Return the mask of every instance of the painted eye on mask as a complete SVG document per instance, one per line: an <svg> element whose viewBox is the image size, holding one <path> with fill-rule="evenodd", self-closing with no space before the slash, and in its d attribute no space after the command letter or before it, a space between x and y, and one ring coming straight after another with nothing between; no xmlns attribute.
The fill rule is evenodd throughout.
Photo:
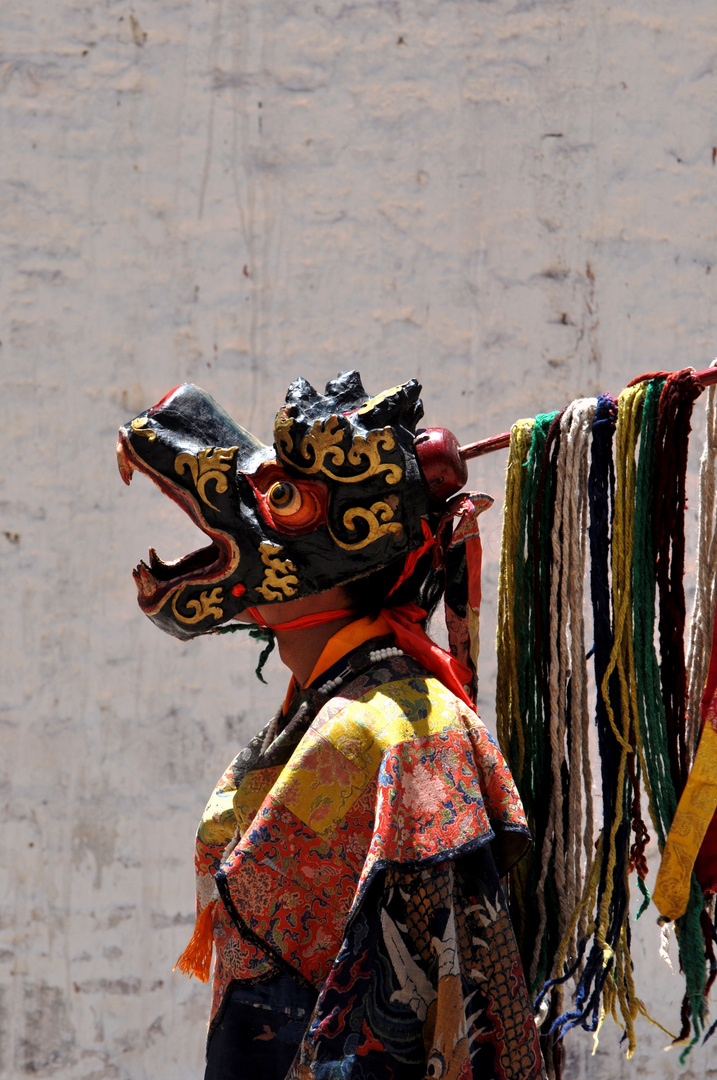
<svg viewBox="0 0 717 1080"><path fill-rule="evenodd" d="M272 514L282 517L288 517L300 510L302 503L301 493L293 484L286 482L279 482L272 485L267 494L267 498Z"/></svg>
<svg viewBox="0 0 717 1080"><path fill-rule="evenodd" d="M247 477L257 497L257 501L264 520L278 532L290 535L299 535L313 530L326 520L328 494L326 486L322 482L299 479L290 481L283 470L272 463L262 467L255 475Z"/></svg>

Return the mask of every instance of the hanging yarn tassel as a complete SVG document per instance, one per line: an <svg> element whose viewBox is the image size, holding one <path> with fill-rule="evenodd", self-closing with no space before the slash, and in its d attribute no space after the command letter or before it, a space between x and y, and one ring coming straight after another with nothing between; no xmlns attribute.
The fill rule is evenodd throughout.
<svg viewBox="0 0 717 1080"><path fill-rule="evenodd" d="M528 465L533 471L533 487L525 486L523 511L526 542L526 584L532 580L533 601L532 654L527 640L523 640L521 659L529 700L534 704L534 714L528 713L529 727L540 755L533 776L533 815L535 822L534 836L536 856L529 879L530 890L537 898L538 923L531 930L533 953L529 969L529 984L534 992L541 985L550 966L559 932L557 919L547 919L547 911L560 911L560 890L564 883L564 856L561 836L561 860L550 850L552 834L556 821L555 803L559 801L562 790L562 776L553 772L553 758L557 751L557 738L551 738L550 665L551 656L550 625L551 613L550 592L553 552L550 540L554 515L557 463L560 449L561 415L556 413L536 417ZM536 857L542 851L545 859Z"/></svg>
<svg viewBox="0 0 717 1080"><path fill-rule="evenodd" d="M497 655L496 704L497 732L500 745L509 758L515 776L522 778L525 759L525 745L516 659L518 644L518 628L516 614L517 583L519 556L522 566L523 556L521 545L521 523L523 492L527 475L525 468L530 448L534 419L526 419L517 421L512 428L507 468L499 578L496 649Z"/></svg>
<svg viewBox="0 0 717 1080"><path fill-rule="evenodd" d="M544 577L535 597L548 596L544 627L548 637L542 677L549 737L547 763L550 779L548 818L541 849L535 848L541 875L537 884L538 924L531 968L531 982L552 975L548 1011L551 1021L563 1011L563 972L566 962L573 971L577 958L576 933L584 933L585 921L578 909L584 885L583 848L585 868L592 862L593 838L592 777L589 755L589 723L583 614L589 437L596 406L595 398L575 401L553 420L546 441L540 482L554 489L549 499L540 494L536 504L536 516L541 517L539 505L550 508L543 535L535 537L537 562ZM545 1057L557 1078L561 1072L562 1044L550 1033L542 1038ZM556 903L546 904L545 888L552 873ZM547 966L540 963L544 950L547 954ZM585 802L585 829L581 826ZM537 555L542 543L545 555Z"/></svg>
<svg viewBox="0 0 717 1080"><path fill-rule="evenodd" d="M701 903L700 921L705 969L698 961L694 912L690 921L693 958L682 958L686 945L684 931L680 939L681 958L688 984L688 994L697 999L697 1013L707 998L717 975L715 951L714 892L717 888L717 817L715 813L717 778L717 659L714 628L717 612L717 507L715 495L717 463L717 398L715 386L710 386L707 397L705 441L700 466L699 526L695 596L691 620L688 656L688 697L685 741L687 758L694 761L677 810L664 852L656 889L656 901L664 915L674 919L684 911L684 918ZM686 869L695 866L689 885L689 898L686 905L684 900ZM682 848L679 875L673 860L673 845ZM694 1025L693 1043L705 1020L703 1012ZM704 1040L713 1036L717 1024L712 1024ZM700 1001L698 996L703 975L706 979ZM717 366L716 358L710 367Z"/></svg>
<svg viewBox="0 0 717 1080"><path fill-rule="evenodd" d="M185 949L177 961L173 970L178 970L184 974L193 975L203 982L207 982L210 976L213 945L213 921L215 900L211 900L201 911L197 918L193 934Z"/></svg>
<svg viewBox="0 0 717 1080"><path fill-rule="evenodd" d="M655 553L654 539L656 527L654 516L658 511L653 500L655 457L655 446L660 399L665 379L658 377L647 384L644 398L635 494L633 579L633 635L639 729L644 755L651 814L661 851L676 807L676 799L670 771L665 712L661 691L659 665L654 642L656 614Z"/></svg>
<svg viewBox="0 0 717 1080"><path fill-rule="evenodd" d="M558 906L554 857L541 865L538 854L542 849L550 819L551 773L547 710L549 698L550 536L553 517L555 458L559 445L560 419L553 413L515 424L511 436L504 516L497 637L498 671L496 702L499 738L519 784L528 822L535 840L534 850L513 869L510 884L511 910L524 968L531 987L540 986L551 962L557 940L557 926L549 914ZM561 1050L551 1039L541 1039L549 1077L559 1079Z"/></svg>
<svg viewBox="0 0 717 1080"><path fill-rule="evenodd" d="M635 1048L634 1021L639 1010L632 988L629 931L629 827L632 738L637 719L633 709L634 666L632 656L631 595L632 509L634 497L635 456L644 387L636 387L619 395L616 456L617 477L611 546L613 627L611 652L598 684L598 734L604 756L602 766L604 823L596 917L590 928L594 938L575 996L575 1008L556 1020L555 1031L561 1035L578 1023L597 1034L607 1012L619 1012L628 1040L628 1058ZM597 653L598 625L594 626Z"/></svg>
<svg viewBox="0 0 717 1080"><path fill-rule="evenodd" d="M547 576L539 542L548 522L550 488L547 469L543 468L544 453L551 426L557 413L537 415L532 428L530 446L524 467L518 531L513 620L516 634L512 655L503 659L516 665L518 708L520 719L519 738L523 745L519 784L524 805L535 843L535 851L541 850L549 815L551 774L546 750L547 738L545 707L547 684L543 676L547 636L548 597L541 590L541 583ZM556 903L553 865L547 868L539 896L536 890L542 870L532 853L519 864L514 880L516 899L522 917L520 946L531 991L542 983L549 960L551 942L537 930L543 919L542 907Z"/></svg>
<svg viewBox="0 0 717 1080"><path fill-rule="evenodd" d="M593 660L595 683L600 688L605 678L613 644L609 571L610 529L614 511L615 483L613 445L619 405L611 395L601 395L598 400L594 423L588 484L590 557L591 561L591 597L593 620ZM595 714L601 775L604 826L614 813L615 797L613 786L617 775L618 747L609 724L605 696L597 693ZM594 868L591 877L595 887L585 894L586 915L592 912L598 890L602 893L605 887L602 837L595 854ZM588 997L589 982L582 979L577 989L575 1017L579 1017L584 1003ZM587 939L587 933L582 943L584 949Z"/></svg>
<svg viewBox="0 0 717 1080"><path fill-rule="evenodd" d="M691 618L687 663L688 673L688 695L686 743L689 760L694 758L701 727L700 702L707 675L708 664L711 651L714 614L717 604L717 388L712 384L708 390L705 409L706 419L704 446L700 464L697 568L696 573L697 581ZM717 366L717 358L710 366Z"/></svg>
<svg viewBox="0 0 717 1080"><path fill-rule="evenodd" d="M659 630L661 661L661 680L674 782L677 795L681 794L689 767L686 742L686 713L687 679L684 651L684 631L686 616L683 576L685 547L684 520L686 501L686 470L692 405L702 390L692 371L687 369L667 377L661 398L656 439L656 460L654 502L655 508L656 574L660 605Z"/></svg>
<svg viewBox="0 0 717 1080"><path fill-rule="evenodd" d="M550 659L549 682L549 714L552 776L551 829L546 835L542 856L544 867L554 849L556 882L559 904L557 932L562 943L551 968L552 976L561 975L564 962L573 963L576 951L572 916L583 890L583 848L586 866L592 862L593 846L592 775L589 756L589 727L583 610L589 438L596 407L596 399L578 399L561 414L559 443L556 464L556 487L551 534L552 559L549 612ZM586 825L582 828L583 800L585 804Z"/></svg>
<svg viewBox="0 0 717 1080"><path fill-rule="evenodd" d="M523 493L527 476L526 465L531 443L534 419L522 419L512 426L507 466L498 595L496 646L497 666L496 689L496 723L498 739L518 785L522 788L526 757L526 747L517 660L520 617L517 610L518 575L522 574L523 554L521 529ZM510 878L510 902L511 916L518 947L525 967L527 918L526 897L527 860L523 858L512 871ZM525 808L528 824L532 829L529 808Z"/></svg>
<svg viewBox="0 0 717 1080"><path fill-rule="evenodd" d="M660 670L672 780L677 798L683 793L689 769L686 723L687 675L684 652L684 634L686 614L683 577L685 548L684 519L686 500L686 469L692 405L702 390L690 369L668 376L661 396L656 441L655 512L656 574L660 607L659 628L661 663ZM703 1030L705 1013L704 994L706 979L701 917L704 904L698 882L693 877L687 910L677 923L681 965L686 979L686 991L682 1012L683 1024L677 1040L687 1040L692 1029L691 1047Z"/></svg>
<svg viewBox="0 0 717 1080"><path fill-rule="evenodd" d="M630 951L630 875L635 874L643 900L638 916L648 905L646 849L649 837L642 810L644 797L662 851L682 791L690 757L685 708L687 680L684 656L684 524L687 448L692 406L699 389L691 371L641 377L615 400L605 394L595 403L575 402L560 414L546 414L513 427L507 480L499 597L497 710L499 741L513 769L535 841L534 852L511 875L511 902L524 968L553 1041L542 1039L551 1076L560 1073L556 1041L577 1024L597 1034L609 1012L625 1029L629 1058L636 1045L635 1022L639 1014L651 1020L635 989ZM686 983L681 1039L704 1030L704 993L717 974L714 925L695 877L687 886L684 912L677 924L680 960ZM593 851L582 611L586 515L590 553L597 733L602 787L603 827ZM703 461L701 538L706 559L717 559L716 473ZM703 577L697 613L717 597L713 570ZM693 627L692 678L699 678L695 653L708 631ZM572 1007L562 1013L562 996L567 980L576 981ZM659 629L660 661L653 642L656 621ZM712 413L713 442L717 444L717 418Z"/></svg>

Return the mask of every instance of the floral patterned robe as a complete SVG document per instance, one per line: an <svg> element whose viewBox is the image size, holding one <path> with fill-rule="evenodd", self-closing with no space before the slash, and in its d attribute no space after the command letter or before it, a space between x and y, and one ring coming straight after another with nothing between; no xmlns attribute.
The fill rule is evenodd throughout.
<svg viewBox="0 0 717 1080"><path fill-rule="evenodd" d="M355 1080L408 1080L412 1078L533 1080L544 1076L536 1029L499 879L529 842L521 804L501 754L475 713L406 655L369 664L368 642L335 667L349 676L329 701L311 686L296 695L285 716L278 715L231 764L208 804L197 838L198 914L211 905L216 954L210 1034L232 985L266 980L282 969L318 992L316 1008L290 1075L294 1080L333 1077Z"/></svg>

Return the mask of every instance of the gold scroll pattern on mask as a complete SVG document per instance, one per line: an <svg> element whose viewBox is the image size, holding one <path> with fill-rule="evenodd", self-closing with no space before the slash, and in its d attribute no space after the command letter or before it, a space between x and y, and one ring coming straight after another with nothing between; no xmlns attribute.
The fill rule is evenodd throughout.
<svg viewBox="0 0 717 1080"><path fill-rule="evenodd" d="M394 513L392 508L387 502L379 501L372 504L370 508L356 507L347 510L343 516L343 524L349 532L357 532L356 519L362 521L368 529L367 535L362 539L347 543L340 541L329 527L329 531L335 543L344 550L351 551L359 550L371 544L384 535L393 535L398 536L402 531L402 524L392 520Z"/></svg>
<svg viewBox="0 0 717 1080"><path fill-rule="evenodd" d="M378 405L387 399L403 390L403 383L393 387L370 399L362 406L358 410L358 416L368 415Z"/></svg>
<svg viewBox="0 0 717 1080"><path fill-rule="evenodd" d="M206 492L206 484L211 481L215 483L215 492L222 495L227 489L227 479L225 474L229 471L238 447L229 448L207 448L199 451L196 456L185 451L177 456L174 463L175 471L180 477L188 467L196 489L203 502L215 510L219 510L210 500Z"/></svg>
<svg viewBox="0 0 717 1080"><path fill-rule="evenodd" d="M257 587L257 591L268 601L281 600L296 595L298 580L295 574L296 568L290 559L282 559L278 557L282 550L281 546L264 541L258 548L262 562L266 568L264 578L261 585Z"/></svg>
<svg viewBox="0 0 717 1080"><path fill-rule="evenodd" d="M201 592L199 599L195 598L186 601L185 608L194 610L194 614L190 616L181 613L177 606L186 587L185 585L174 597L172 601L172 610L176 618L181 622L188 625L196 624L211 615L216 620L222 618L223 611L220 605L223 600L221 587L215 588L209 592L208 590Z"/></svg>
<svg viewBox="0 0 717 1080"><path fill-rule="evenodd" d="M138 417L131 421L130 428L137 434L145 436L151 442L156 441L157 437L156 432L150 428L147 427L147 417Z"/></svg>
<svg viewBox="0 0 717 1080"><path fill-rule="evenodd" d="M294 468L306 474L322 473L333 480L343 483L357 483L385 473L385 482L390 485L399 484L404 473L399 465L382 459L382 451L389 452L394 450L396 445L394 435L390 428L368 432L368 436L356 435L346 450L347 431L341 427L337 416L331 416L325 422L315 421L310 432L301 441L297 456L291 430L294 420L284 417L280 413L275 421L274 433L279 456ZM359 470L350 475L341 475L332 470L344 467ZM307 464L299 464L297 457L301 458Z"/></svg>

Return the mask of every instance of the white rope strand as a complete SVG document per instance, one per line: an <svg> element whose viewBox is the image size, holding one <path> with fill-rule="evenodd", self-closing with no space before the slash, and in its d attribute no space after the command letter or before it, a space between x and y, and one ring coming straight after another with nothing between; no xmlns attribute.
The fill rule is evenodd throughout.
<svg viewBox="0 0 717 1080"><path fill-rule="evenodd" d="M695 597L691 617L687 662L688 676L688 711L686 737L689 759L693 759L701 728L700 701L706 678L712 642L713 624L717 594L717 503L716 498L717 456L717 398L715 386L711 386L707 393L705 442L700 464L699 522ZM717 357L710 366L717 367Z"/></svg>
<svg viewBox="0 0 717 1080"><path fill-rule="evenodd" d="M583 603L586 566L587 489L590 437L597 402L593 399L578 399L570 404L561 417L551 538L552 564L549 594L549 675L548 679L549 723L552 788L548 825L541 851L541 873L537 891L539 925L531 967L531 978L538 969L540 944L547 919L543 887L552 857L559 906L558 927L561 939L568 933L573 913L582 894L584 875L592 855L593 831L592 782L588 743L590 724L587 696L588 674L585 656ZM575 934L573 930L567 956L575 953Z"/></svg>

